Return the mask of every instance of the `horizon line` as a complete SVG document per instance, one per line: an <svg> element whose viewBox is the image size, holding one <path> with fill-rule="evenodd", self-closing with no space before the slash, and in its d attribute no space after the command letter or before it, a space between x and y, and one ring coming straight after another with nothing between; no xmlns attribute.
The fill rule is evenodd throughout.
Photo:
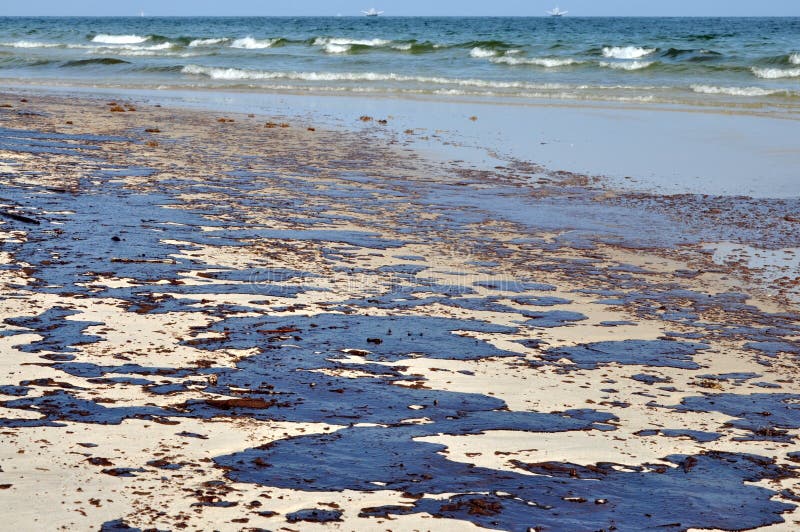
<svg viewBox="0 0 800 532"><path fill-rule="evenodd" d="M542 18L563 20L568 19L595 18L800 18L800 14L796 15L691 15L574 15L563 17L555 17L545 14L540 15L468 15L464 16L454 15L381 15L380 19L395 18ZM363 15L346 15L342 14L330 15L260 15L256 14L212 15L112 15L43 15L28 14L24 15L0 15L0 19L5 18L134 18L138 19L145 18L355 18L373 20L377 17L367 17Z"/></svg>

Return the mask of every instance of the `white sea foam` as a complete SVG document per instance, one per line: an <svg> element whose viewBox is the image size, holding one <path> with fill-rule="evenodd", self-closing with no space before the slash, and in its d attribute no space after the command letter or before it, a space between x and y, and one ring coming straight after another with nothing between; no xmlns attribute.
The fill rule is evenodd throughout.
<svg viewBox="0 0 800 532"><path fill-rule="evenodd" d="M183 58L202 56L202 53L194 52L182 52L178 49L160 50L156 50L145 48L133 49L115 50L101 49L91 51L88 53L92 53L104 55L111 53L112 55L140 57L185 57Z"/></svg>
<svg viewBox="0 0 800 532"><path fill-rule="evenodd" d="M758 87L721 87L705 85L692 85L691 87L693 91L697 93L708 94L726 95L752 97L757 96L766 96L787 92L783 90L773 89L766 89Z"/></svg>
<svg viewBox="0 0 800 532"><path fill-rule="evenodd" d="M620 47L614 46L616 47L603 47L602 52L603 56L608 58L623 59L636 59L644 57L651 54L657 50L652 48L636 47L632 46Z"/></svg>
<svg viewBox="0 0 800 532"><path fill-rule="evenodd" d="M124 47L127 49L138 49L154 51L165 50L172 48L174 45L170 42L166 42L155 45L138 48L132 47Z"/></svg>
<svg viewBox="0 0 800 532"><path fill-rule="evenodd" d="M67 44L63 46L68 49L80 49L95 50L104 49L110 47L110 45L92 44Z"/></svg>
<svg viewBox="0 0 800 532"><path fill-rule="evenodd" d="M531 58L508 56L503 56L490 60L494 63L512 65L532 65L550 68L562 67L581 63L582 62L571 58Z"/></svg>
<svg viewBox="0 0 800 532"><path fill-rule="evenodd" d="M800 53L792 53L789 57L790 64L791 63L796 65L800 65Z"/></svg>
<svg viewBox="0 0 800 532"><path fill-rule="evenodd" d="M346 44L341 44L329 43L324 45L324 52L331 54L340 54L347 53L351 48L351 46Z"/></svg>
<svg viewBox="0 0 800 532"><path fill-rule="evenodd" d="M606 68L610 68L618 70L622 70L631 71L644 69L652 66L655 62L641 61L635 60L637 61L625 62L600 62L599 65Z"/></svg>
<svg viewBox="0 0 800 532"><path fill-rule="evenodd" d="M233 68L223 68L207 67L196 65L186 65L181 72L185 74L206 76L212 79L237 81L244 80L274 80L278 79L317 82L329 81L360 82L368 81L373 82L388 81L434 85L450 85L479 88L504 89L551 90L568 88L564 85L547 83L541 84L522 82L509 82L454 78L417 76L408 76L391 73L359 72L282 72L249 70Z"/></svg>
<svg viewBox="0 0 800 532"><path fill-rule="evenodd" d="M474 47L470 52L470 56L474 58L482 58L493 57L497 55L496 51L479 47Z"/></svg>
<svg viewBox="0 0 800 532"><path fill-rule="evenodd" d="M49 43L45 43L29 41L16 41L18 42L6 43L0 43L0 46L6 47L21 48L48 48L61 46L59 44Z"/></svg>
<svg viewBox="0 0 800 532"><path fill-rule="evenodd" d="M6 43L0 43L0 46L6 47L21 48L53 48L62 46L61 44L51 43L46 43L30 41L16 41L18 42Z"/></svg>
<svg viewBox="0 0 800 532"><path fill-rule="evenodd" d="M244 49L264 49L272 47L277 41L276 39L257 40L249 36L232 41L231 48Z"/></svg>
<svg viewBox="0 0 800 532"><path fill-rule="evenodd" d="M203 75L216 80L235 80L258 79L275 79L281 76L276 75L268 76L267 73L255 71L249 71L233 68L220 68L206 67L195 65L188 65L182 68L181 72L185 74L198 75Z"/></svg>
<svg viewBox="0 0 800 532"><path fill-rule="evenodd" d="M788 91L780 89L767 89L759 87L722 87L699 85L693 85L692 88L695 92L709 94L718 94L749 97L758 96L767 96L779 94L789 95Z"/></svg>
<svg viewBox="0 0 800 532"><path fill-rule="evenodd" d="M165 55L156 51L146 50L120 50L112 55L129 56L138 56L151 57L156 56ZM108 53L106 50L97 50L88 53L95 53L105 55ZM165 54L170 55L172 54Z"/></svg>
<svg viewBox="0 0 800 532"><path fill-rule="evenodd" d="M230 40L226 38L209 38L207 39L196 39L190 42L188 46L191 47L196 47L211 46L224 43Z"/></svg>
<svg viewBox="0 0 800 532"><path fill-rule="evenodd" d="M87 53L99 53L106 54L108 53L122 55L159 55L158 52L172 49L175 46L170 42L167 42L149 46L140 46L124 44L120 45L70 45L69 48L88 49Z"/></svg>
<svg viewBox="0 0 800 532"><path fill-rule="evenodd" d="M150 39L148 37L143 37L136 35L116 35L98 34L92 40L92 42L110 44L140 44Z"/></svg>
<svg viewBox="0 0 800 532"><path fill-rule="evenodd" d="M384 46L390 43L390 41L379 39L371 39L365 40L359 39L337 38L319 37L312 43L316 46L336 45L339 46L350 46L355 45L375 47Z"/></svg>
<svg viewBox="0 0 800 532"><path fill-rule="evenodd" d="M412 49L412 44L410 43L401 43L399 44L393 45L392 48L397 50L404 51L408 51Z"/></svg>
<svg viewBox="0 0 800 532"><path fill-rule="evenodd" d="M450 96L467 96L482 97L498 95L527 98L577 100L598 100L626 102L653 102L658 101L653 95L627 96L617 96L599 95L595 93L574 92L563 90L568 86L551 85L543 85L538 88L514 90L513 91L475 90L448 88L409 88L370 86L359 85L355 86L338 86L324 85L304 86L300 85L268 83L248 86L262 90L319 92L326 93L344 93L389 94L408 94L412 95L431 94ZM577 86L571 88L579 91L587 87ZM159 88L165 89L170 87L163 86ZM204 87L202 83L197 87Z"/></svg>
<svg viewBox="0 0 800 532"><path fill-rule="evenodd" d="M755 67L751 69L755 76L765 79L770 79L793 78L800 77L800 68L787 69L767 68L759 68Z"/></svg>

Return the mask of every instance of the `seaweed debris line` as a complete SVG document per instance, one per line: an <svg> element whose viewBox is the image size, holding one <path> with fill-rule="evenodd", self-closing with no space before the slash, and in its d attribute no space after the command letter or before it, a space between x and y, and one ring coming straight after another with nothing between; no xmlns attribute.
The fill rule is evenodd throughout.
<svg viewBox="0 0 800 532"><path fill-rule="evenodd" d="M310 526L350 529L634 530L747 529L800 526L798 344L797 272L766 280L746 260L716 261L708 243L741 242L776 249L796 247L796 202L686 195L671 197L608 190L596 180L515 160L486 172L437 163L369 130L335 131L291 117L264 117L169 109L143 103L4 94L0 132L0 173L4 182L0 226L0 432L0 500L6 511L3 527L17 530L274 529Z"/></svg>

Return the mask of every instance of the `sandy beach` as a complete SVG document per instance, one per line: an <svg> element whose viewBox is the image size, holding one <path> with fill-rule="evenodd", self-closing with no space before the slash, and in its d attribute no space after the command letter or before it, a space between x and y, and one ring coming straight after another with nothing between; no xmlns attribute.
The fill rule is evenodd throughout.
<svg viewBox="0 0 800 532"><path fill-rule="evenodd" d="M353 113L346 128L304 117L195 110L137 100L20 92L0 94L0 434L0 495L3 530L795 530L800 524L800 390L798 386L800 204L799 200L626 190L603 179L514 159L489 166L431 157L418 149L419 137L438 134L413 128L387 134L388 114Z"/></svg>

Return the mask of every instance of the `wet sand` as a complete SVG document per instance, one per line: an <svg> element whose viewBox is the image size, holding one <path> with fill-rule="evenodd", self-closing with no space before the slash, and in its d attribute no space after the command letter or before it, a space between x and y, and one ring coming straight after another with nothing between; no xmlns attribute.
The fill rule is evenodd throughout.
<svg viewBox="0 0 800 532"><path fill-rule="evenodd" d="M615 190L602 180L513 160L486 171L427 158L386 134L374 118L354 132L290 118L192 111L124 101L2 94L0 98L0 295L0 433L0 491L6 528L15 530L180 529L502 530L791 529L798 527L800 401L797 379L800 332L797 261L799 201L694 195L661 196Z"/></svg>
<svg viewBox="0 0 800 532"><path fill-rule="evenodd" d="M319 93L266 92L226 88L200 90L166 86L158 90L141 88L34 85L32 79L23 84L0 78L0 92L35 91L41 94L97 96L112 99L128 99L171 107L228 113L253 113L269 116L282 115L314 122L317 126L339 129L358 129L353 117L364 115L390 119L380 131L382 138L408 145L429 158L444 161L458 160L460 166L491 170L509 160L532 161L550 168L601 177L610 185L620 189L667 195L690 193L729 196L796 199L800 194L796 168L800 166L800 153L796 141L800 116L790 108L742 105L708 106L654 104L625 104L610 102L567 102L550 99L523 101L499 98L350 96ZM374 133L374 124L363 124Z"/></svg>

